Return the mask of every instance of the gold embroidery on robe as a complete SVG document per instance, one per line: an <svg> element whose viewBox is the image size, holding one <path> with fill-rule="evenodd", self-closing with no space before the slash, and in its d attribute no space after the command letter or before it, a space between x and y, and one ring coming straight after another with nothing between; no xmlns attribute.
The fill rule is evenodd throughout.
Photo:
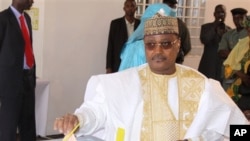
<svg viewBox="0 0 250 141"><path fill-rule="evenodd" d="M145 67L145 68L139 71L139 74L142 86L143 92L144 107L143 108L143 119L141 129L141 141L173 141L183 139L188 128L192 122L194 118L197 111L200 98L201 95L204 90L204 78L197 73L191 70L187 70L176 65L177 69L177 73L170 75L159 75L155 74L150 71L149 67ZM178 119L176 119L168 103L168 80L177 76L178 89L179 109L179 115Z"/></svg>

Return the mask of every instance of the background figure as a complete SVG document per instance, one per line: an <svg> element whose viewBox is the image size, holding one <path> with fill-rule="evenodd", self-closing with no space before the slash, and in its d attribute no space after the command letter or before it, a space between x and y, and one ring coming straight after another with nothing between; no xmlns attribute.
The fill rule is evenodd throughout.
<svg viewBox="0 0 250 141"><path fill-rule="evenodd" d="M146 58L144 44L143 40L144 34L143 29L144 31L144 24L147 19L152 17L153 16L161 9L163 9L161 11L165 13L167 15L175 17L176 16L176 12L167 5L165 4L157 3L152 6L147 7L141 18L141 22L137 29L135 31L129 38L127 42L125 44L122 50L121 55L121 63L119 68L119 72L120 71L146 63Z"/></svg>
<svg viewBox="0 0 250 141"><path fill-rule="evenodd" d="M17 127L19 132L21 141L36 141L35 113L35 84L36 86L35 63L32 48L32 34L31 19L28 14L23 11L25 10L29 10L33 3L33 0L12 0L12 5L8 9L4 10L0 14L0 141L16 141Z"/></svg>
<svg viewBox="0 0 250 141"><path fill-rule="evenodd" d="M239 39L241 39L247 36L248 36L246 29L245 30L242 24L243 19L246 15L247 14L247 10L243 8L235 8L231 10L231 12L233 17L233 21L236 27L236 28L233 29L229 31L224 34L223 35L219 44L218 53L220 58L223 63L225 59L226 59L228 55L237 43L238 43ZM227 90L227 89L231 84L233 80L225 79L224 78L224 67L222 64L221 68L222 67L221 71L222 83L224 89Z"/></svg>
<svg viewBox="0 0 250 141"><path fill-rule="evenodd" d="M135 0L127 0L124 2L124 6L123 9L125 13L125 16L122 17L111 21L109 34L108 41L107 53L106 60L106 73L108 73L117 72L121 61L120 56L122 48L124 44L127 40L128 38L134 31L138 26L140 22L140 20L135 18L135 13L137 9L136 3Z"/></svg>
<svg viewBox="0 0 250 141"><path fill-rule="evenodd" d="M219 4L215 7L214 16L215 19L214 22L203 24L201 27L200 37L200 41L204 44L204 48L202 56L199 65L198 70L202 73L209 78L212 78L217 80L221 82L221 71L222 61L220 60L219 59L217 51L218 51L219 43L223 34L231 29L230 27L225 25L224 21L225 21L226 14L226 10L224 5Z"/></svg>
<svg viewBox="0 0 250 141"><path fill-rule="evenodd" d="M176 63L175 61L179 51L181 41L178 33L178 22L176 17L166 16L165 12L161 8L153 17L146 20L144 26L143 38L147 63L143 65L122 71L117 73L96 75L91 77L88 83L85 95L84 103L76 110L74 114L67 114L55 120L54 129L66 134L76 126L80 124L80 127L76 134L79 136L84 135L92 135L101 130L105 133L101 137L102 140L109 141L121 140L130 141L181 141L194 140L221 141L225 139L229 139L229 128L231 124L248 124L247 120L235 103L229 98L219 83L213 79L209 79L196 70L192 68ZM148 9L157 5L151 4Z"/></svg>
<svg viewBox="0 0 250 141"><path fill-rule="evenodd" d="M245 27L248 32L248 36L244 38L239 40L239 41L236 45L231 51L229 55L223 64L224 64L225 68L225 77L226 79L230 79L230 78L234 80L231 85L227 90L227 92L229 95L237 104L240 108L246 115L249 119L250 120L249 114L250 113L245 111L250 110L250 16L249 16L245 18L243 22L243 26Z"/></svg>
<svg viewBox="0 0 250 141"><path fill-rule="evenodd" d="M186 25L182 20L178 18L178 25L179 31L179 35L181 39L181 42L180 51L176 59L176 63L178 63L182 64L184 60L184 57L190 52L191 48L190 34L188 29ZM170 7L175 10L176 10L176 8L177 0L163 0L163 3L167 4Z"/></svg>

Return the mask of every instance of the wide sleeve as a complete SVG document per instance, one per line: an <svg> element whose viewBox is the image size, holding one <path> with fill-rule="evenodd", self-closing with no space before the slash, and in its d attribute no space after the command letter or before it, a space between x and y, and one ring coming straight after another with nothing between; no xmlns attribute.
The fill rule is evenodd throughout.
<svg viewBox="0 0 250 141"><path fill-rule="evenodd" d="M207 79L206 82L205 89L203 94L201 98L197 114L186 134L185 138L191 138L203 136L206 138L204 135L208 132L212 133L218 138L222 137L229 138L230 125L235 124L249 124L248 121L244 115L238 107L226 93L221 86L219 82L212 79Z"/></svg>
<svg viewBox="0 0 250 141"><path fill-rule="evenodd" d="M80 128L77 134L77 136L94 134L96 132L104 128L105 123L106 119L106 113L105 96L99 82L101 82L100 81L97 76L92 76L88 82L85 94L84 103L77 109L76 109L75 113L78 117L80 120L80 124L81 122ZM83 120L82 124L81 121L81 120Z"/></svg>

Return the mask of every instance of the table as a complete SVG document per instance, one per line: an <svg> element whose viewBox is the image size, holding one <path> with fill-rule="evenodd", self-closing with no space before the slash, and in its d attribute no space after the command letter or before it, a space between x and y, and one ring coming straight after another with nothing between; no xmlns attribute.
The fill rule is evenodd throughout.
<svg viewBox="0 0 250 141"><path fill-rule="evenodd" d="M35 98L35 108L36 124L36 128L37 136L46 136L46 131L48 107L49 88L49 81L41 79L37 79L36 81Z"/></svg>
<svg viewBox="0 0 250 141"><path fill-rule="evenodd" d="M77 141L105 141L98 138L91 136L85 136L83 137L79 137L78 136ZM62 141L62 139L51 139L53 140L48 140L51 141Z"/></svg>

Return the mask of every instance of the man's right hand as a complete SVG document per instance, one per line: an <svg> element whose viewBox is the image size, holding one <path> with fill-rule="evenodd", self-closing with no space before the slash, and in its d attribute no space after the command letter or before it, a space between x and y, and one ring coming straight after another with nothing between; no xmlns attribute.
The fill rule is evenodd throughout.
<svg viewBox="0 0 250 141"><path fill-rule="evenodd" d="M72 114L67 114L63 116L55 119L54 126L54 130L58 130L59 132L64 134L64 135L68 134L71 130L73 130L75 126L79 123L79 121L76 115Z"/></svg>

